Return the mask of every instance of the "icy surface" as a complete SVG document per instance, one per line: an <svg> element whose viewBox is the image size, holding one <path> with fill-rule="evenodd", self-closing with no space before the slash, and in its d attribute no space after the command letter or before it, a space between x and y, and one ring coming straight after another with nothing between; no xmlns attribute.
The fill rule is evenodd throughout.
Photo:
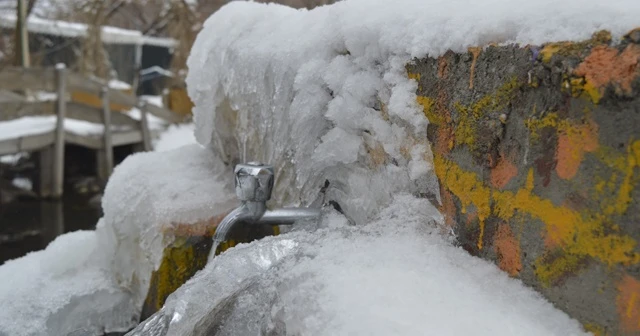
<svg viewBox="0 0 640 336"><path fill-rule="evenodd" d="M424 133L428 122L415 100L416 82L407 77L405 65L415 57L438 56L449 50L464 52L469 47L497 43L539 44L560 40L576 40L588 38L595 31L608 28L616 38L639 24L640 0L601 1L597 0L495 0L487 1L465 0L348 0L310 10L296 10L279 5L237 1L231 2L209 18L197 38L189 59L188 92L195 104L196 138L202 144L221 154L226 162L257 160L271 163L288 174L277 181L275 192L276 202L280 204L294 203L311 198L326 179L335 180L344 186L344 198L339 202L358 223L362 223L397 191L428 194L437 199L437 183L431 170L432 154Z"/></svg>
<svg viewBox="0 0 640 336"><path fill-rule="evenodd" d="M148 289L151 273L159 266L164 248L172 242L171 229L177 224L189 225L204 221L230 210L235 204L231 173L215 154L195 144L168 151L133 154L116 168L106 187L102 203L105 225L98 231L102 248L112 254L111 272L120 285L131 290L137 307L141 307Z"/></svg>
<svg viewBox="0 0 640 336"><path fill-rule="evenodd" d="M188 124L183 124L173 125L169 126L166 130L161 133L159 137L156 141L154 145L154 151L164 151L173 149L192 144L196 144L196 140L194 134L195 125L190 123Z"/></svg>
<svg viewBox="0 0 640 336"><path fill-rule="evenodd" d="M112 280L103 253L98 248L98 239L95 231L79 231L60 236L43 251L34 252L22 258L6 262L0 269L0 307L0 336L66 335L73 332L84 335L97 335L105 331L125 331L136 324L133 319L136 310L132 305L129 294Z"/></svg>
<svg viewBox="0 0 640 336"><path fill-rule="evenodd" d="M327 213L319 230L314 232L299 231L240 246L230 250L217 258L185 285L169 297L164 308L129 335L194 335L210 335L213 329L217 335L316 335L513 335L585 335L580 325L517 280L510 278L491 263L472 257L439 234L442 218L428 201L400 193L368 226L345 226L346 219L336 212ZM157 333L143 332L153 327Z"/></svg>

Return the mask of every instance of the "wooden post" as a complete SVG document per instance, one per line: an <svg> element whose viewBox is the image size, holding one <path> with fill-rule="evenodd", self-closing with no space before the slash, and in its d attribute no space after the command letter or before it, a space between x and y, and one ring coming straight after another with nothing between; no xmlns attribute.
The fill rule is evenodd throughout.
<svg viewBox="0 0 640 336"><path fill-rule="evenodd" d="M41 217L40 219L42 227L41 230L43 236L43 240L47 243L51 242L58 236L64 233L64 214L62 201L45 201L40 203L40 213Z"/></svg>
<svg viewBox="0 0 640 336"><path fill-rule="evenodd" d="M30 66L29 40L28 39L27 16L27 5L25 0L17 0L17 28L16 32L17 36L16 43L17 41L17 50L18 60L16 60L17 65L27 68Z"/></svg>
<svg viewBox="0 0 640 336"><path fill-rule="evenodd" d="M142 51L143 45L138 43L135 47L134 60L134 71L135 71L133 79L132 88L133 92L132 93L133 95L137 95L140 84L140 75L142 56Z"/></svg>
<svg viewBox="0 0 640 336"><path fill-rule="evenodd" d="M55 147L53 146L48 146L38 152L39 161L38 164L39 175L38 188L38 193L41 198L49 198L52 194L52 187L53 185L52 180L53 174L51 168L53 166L53 162Z"/></svg>
<svg viewBox="0 0 640 336"><path fill-rule="evenodd" d="M54 147L54 154L52 174L53 174L52 179L53 184L52 193L52 198L59 198L63 195L64 173L64 162L65 140L65 130L64 123L66 112L66 81L67 74L66 66L63 64L56 64L56 75L57 97L56 112L57 116L55 136Z"/></svg>
<svg viewBox="0 0 640 336"><path fill-rule="evenodd" d="M103 162L104 166L103 171L105 175L105 181L111 175L113 168L114 164L113 153L112 138L111 127L111 112L110 108L109 87L105 85L102 89L103 120L104 127L103 142L103 150L104 158Z"/></svg>
<svg viewBox="0 0 640 336"><path fill-rule="evenodd" d="M144 151L150 151L152 150L149 125L148 121L148 117L146 107L146 103L141 100L138 104L138 108L140 111L140 117L141 117L140 121L142 136L142 140Z"/></svg>

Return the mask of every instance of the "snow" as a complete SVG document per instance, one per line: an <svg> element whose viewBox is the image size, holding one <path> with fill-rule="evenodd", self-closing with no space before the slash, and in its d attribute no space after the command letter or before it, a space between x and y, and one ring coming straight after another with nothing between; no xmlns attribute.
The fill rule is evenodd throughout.
<svg viewBox="0 0 640 336"><path fill-rule="evenodd" d="M125 331L136 324L132 318L135 314L128 294L111 279L98 246L96 231L78 231L60 236L47 246L45 250L31 253L24 257L7 262L0 267L0 278L2 282L0 289L0 300L4 307L0 311L0 336L42 335L67 335L73 332L80 332L84 335L98 335L105 331Z"/></svg>
<svg viewBox="0 0 640 336"><path fill-rule="evenodd" d="M159 138L155 141L154 148L155 151L165 151L174 149L191 144L196 144L194 133L195 125L191 123L189 124L170 125L164 132L160 134Z"/></svg>
<svg viewBox="0 0 640 336"><path fill-rule="evenodd" d="M131 85L125 82L115 79L111 79L108 83L109 88L115 89L118 90L129 90L132 88Z"/></svg>
<svg viewBox="0 0 640 336"><path fill-rule="evenodd" d="M164 107L163 98L162 96L148 95L143 95L139 97L139 99L149 104L152 104L159 107Z"/></svg>
<svg viewBox="0 0 640 336"><path fill-rule="evenodd" d="M24 117L4 122L0 122L0 140L12 139L17 138L53 132L56 126L56 116L42 116L38 117ZM79 135L87 136L94 135L101 135L104 131L104 126L100 124L96 124L81 120L65 119L64 123L66 131ZM112 131L119 131L126 130L128 127L118 126L112 126Z"/></svg>
<svg viewBox="0 0 640 336"><path fill-rule="evenodd" d="M167 127L168 122L162 118L161 118L147 112L147 119L150 130L156 130L163 129ZM133 108L126 112L125 112L128 116L136 120L141 120L141 111L137 108Z"/></svg>
<svg viewBox="0 0 640 336"><path fill-rule="evenodd" d="M0 163L10 165L15 165L20 159L21 158L28 155L28 153L21 152L21 153L2 155L0 157Z"/></svg>
<svg viewBox="0 0 640 336"><path fill-rule="evenodd" d="M48 133L54 131L56 127L56 116L40 116L36 117L24 117L8 121L0 122L0 140L5 140ZM65 130L76 135L87 136L95 136L102 135L104 131L104 125L93 123L86 121L67 118L64 122ZM166 126L167 122L160 118L150 114L147 114L150 129L155 130L162 129ZM133 108L125 113L137 121L141 118L140 112L137 108ZM133 130L131 126L118 126L112 125L110 129L114 132Z"/></svg>
<svg viewBox="0 0 640 336"><path fill-rule="evenodd" d="M586 335L579 323L556 309L536 292L502 272L493 264L471 256L460 248L453 246L447 236L441 236L443 218L428 201L405 194L397 194L389 206L385 208L366 226L346 226L346 218L335 212L327 212L317 232L311 228L238 246L219 256L202 271L168 298L162 310L132 332L129 336L194 335L208 335L215 326L217 335L285 334L290 335L469 335Z"/></svg>
<svg viewBox="0 0 640 336"><path fill-rule="evenodd" d="M33 186L32 182L29 178L21 177L17 177L13 179L12 180L12 185L17 188L29 191L31 191Z"/></svg>

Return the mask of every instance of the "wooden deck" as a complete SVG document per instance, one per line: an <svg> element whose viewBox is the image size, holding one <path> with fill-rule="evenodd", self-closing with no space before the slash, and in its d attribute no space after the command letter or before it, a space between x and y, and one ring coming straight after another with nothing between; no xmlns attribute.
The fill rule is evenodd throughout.
<svg viewBox="0 0 640 336"><path fill-rule="evenodd" d="M63 65L55 68L8 68L0 69L0 124L26 120L25 117L54 117L50 129L21 132L11 132L12 136L0 134L0 155L13 154L23 152L38 152L40 159L40 196L58 198L63 194L64 162L64 148L66 144L79 145L96 151L99 169L98 176L107 179L113 168L113 146L136 145L143 150L150 150L153 131L149 126L149 114L171 123L180 122L183 117L167 109L146 103L137 97L108 87L108 83L69 72ZM100 132L78 132L65 125L67 118L104 126ZM102 103L102 109L72 101L71 93L82 92L99 96ZM123 113L110 111L112 104L140 109L140 120ZM31 99L15 92L41 92L50 92L54 99L46 101Z"/></svg>

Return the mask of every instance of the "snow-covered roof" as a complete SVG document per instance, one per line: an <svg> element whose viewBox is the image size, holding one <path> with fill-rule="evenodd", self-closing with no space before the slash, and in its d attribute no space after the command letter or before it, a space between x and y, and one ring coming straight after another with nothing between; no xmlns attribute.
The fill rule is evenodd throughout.
<svg viewBox="0 0 640 336"><path fill-rule="evenodd" d="M113 44L125 44L148 45L167 47L173 47L176 43L175 39L146 36L139 31L124 29L105 25L102 29L102 38L104 43ZM47 19L31 16L27 20L27 27L29 32L69 37L80 37L85 36L88 28L86 24ZM7 12L0 13L0 28L14 28L17 20L15 14Z"/></svg>

